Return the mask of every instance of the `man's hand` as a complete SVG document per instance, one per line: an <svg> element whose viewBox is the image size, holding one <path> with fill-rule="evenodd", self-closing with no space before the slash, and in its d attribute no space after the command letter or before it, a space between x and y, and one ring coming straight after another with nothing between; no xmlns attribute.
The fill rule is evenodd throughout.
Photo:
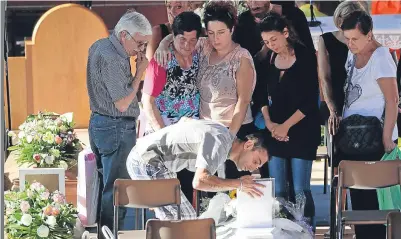
<svg viewBox="0 0 401 239"><path fill-rule="evenodd" d="M159 45L159 46L155 53L154 58L159 65L163 67L166 67L169 61L171 61L172 57L172 54L168 47Z"/></svg>
<svg viewBox="0 0 401 239"><path fill-rule="evenodd" d="M258 189L260 188L264 188L265 186L265 185L258 183L254 181L254 177L249 175L245 175L247 176L242 176L240 179L241 182L240 191L245 192L252 197L259 197L263 196L263 193Z"/></svg>
<svg viewBox="0 0 401 239"><path fill-rule="evenodd" d="M149 63L148 58L147 60L146 55L140 52L137 53L136 66L136 74L135 72L136 78L141 78Z"/></svg>

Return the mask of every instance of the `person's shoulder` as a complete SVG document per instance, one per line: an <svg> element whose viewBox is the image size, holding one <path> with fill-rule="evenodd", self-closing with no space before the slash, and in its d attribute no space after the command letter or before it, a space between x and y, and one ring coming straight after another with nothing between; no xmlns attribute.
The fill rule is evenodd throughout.
<svg viewBox="0 0 401 239"><path fill-rule="evenodd" d="M302 19L306 19L306 17L304 13L300 8L296 7L286 7L288 8L283 8L283 15L289 20L298 20L302 18Z"/></svg>
<svg viewBox="0 0 401 239"><path fill-rule="evenodd" d="M108 38L102 38L93 43L89 50L89 55L92 57L97 57L103 59L101 60L109 61L113 61L118 60L118 54L115 50L114 46L113 45Z"/></svg>
<svg viewBox="0 0 401 239"><path fill-rule="evenodd" d="M296 43L294 47L294 49L297 59L298 57L307 58L316 58L316 52L313 48L313 50L305 46L304 44Z"/></svg>
<svg viewBox="0 0 401 239"><path fill-rule="evenodd" d="M253 17L250 11L251 10L247 10L243 12L238 16L238 22L239 24L249 21L253 21Z"/></svg>

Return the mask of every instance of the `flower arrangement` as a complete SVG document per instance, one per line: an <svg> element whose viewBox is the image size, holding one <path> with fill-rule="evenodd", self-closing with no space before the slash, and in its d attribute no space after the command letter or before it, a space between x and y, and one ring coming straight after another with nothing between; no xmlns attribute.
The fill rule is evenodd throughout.
<svg viewBox="0 0 401 239"><path fill-rule="evenodd" d="M30 239L39 238L56 238L63 239L72 238L74 226L76 225L77 211L72 204L66 204L64 195L63 195L57 191L50 193L44 186L37 182L35 182L30 185L26 183L26 189L23 191L10 191L5 193L5 231L9 239L20 238L26 238Z"/></svg>
<svg viewBox="0 0 401 239"><path fill-rule="evenodd" d="M23 124L19 126L19 132L17 136L15 132L9 132L9 136L13 137L14 139L18 138L18 143L15 145L8 148L11 151L17 151L17 158L16 160L19 165L26 164L30 166L34 165L39 168L58 167L66 169L76 164L76 159L78 154L82 149L82 145L74 132L73 114L69 113L61 115L51 112L44 113L40 112L36 115L30 115Z"/></svg>

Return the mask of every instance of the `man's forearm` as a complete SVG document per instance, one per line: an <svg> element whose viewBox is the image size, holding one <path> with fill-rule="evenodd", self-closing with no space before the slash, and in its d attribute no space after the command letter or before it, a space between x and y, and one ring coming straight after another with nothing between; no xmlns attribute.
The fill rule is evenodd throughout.
<svg viewBox="0 0 401 239"><path fill-rule="evenodd" d="M135 76L131 86L133 89L133 91L127 96L121 99L116 102L115 103L116 108L121 112L125 112L128 108L137 95L138 90L141 80L139 77Z"/></svg>
<svg viewBox="0 0 401 239"><path fill-rule="evenodd" d="M216 192L227 191L239 188L240 186L240 180L238 179L224 179L217 177L213 175L206 175L203 177L198 178L200 179L195 179L193 187L198 190L212 192Z"/></svg>

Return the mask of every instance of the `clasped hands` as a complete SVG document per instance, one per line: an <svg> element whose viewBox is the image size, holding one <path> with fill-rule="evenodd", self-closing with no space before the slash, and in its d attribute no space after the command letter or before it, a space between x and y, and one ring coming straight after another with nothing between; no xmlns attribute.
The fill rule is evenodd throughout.
<svg viewBox="0 0 401 239"><path fill-rule="evenodd" d="M284 124L279 124L269 121L267 122L265 122L267 128L271 133L273 138L274 138L278 141L284 142L288 142L289 140L288 132L290 128L287 124L283 123Z"/></svg>

